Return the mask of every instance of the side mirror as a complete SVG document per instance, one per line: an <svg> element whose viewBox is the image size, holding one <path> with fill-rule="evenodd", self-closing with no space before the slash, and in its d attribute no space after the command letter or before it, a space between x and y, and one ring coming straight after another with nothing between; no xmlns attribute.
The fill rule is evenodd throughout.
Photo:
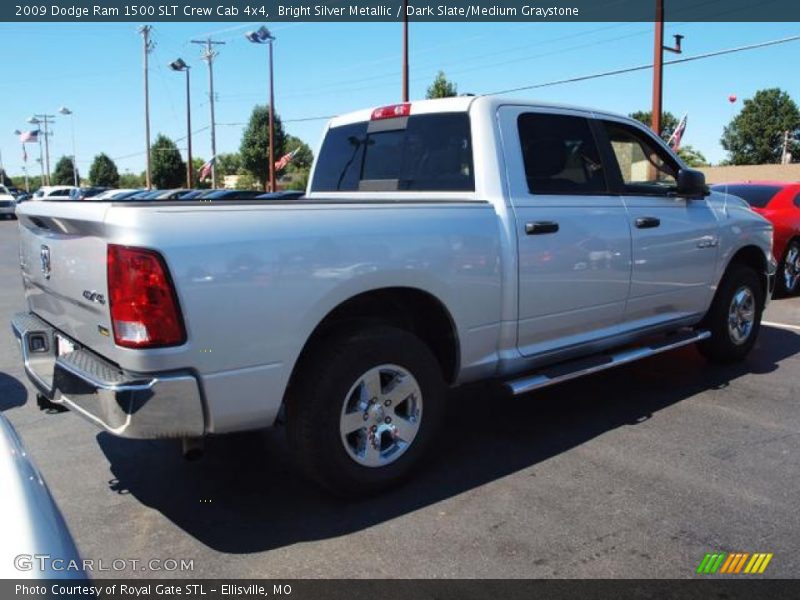
<svg viewBox="0 0 800 600"><path fill-rule="evenodd" d="M702 197L708 195L709 191L705 181L705 175L700 171L692 169L680 169L677 176L677 195L685 197Z"/></svg>

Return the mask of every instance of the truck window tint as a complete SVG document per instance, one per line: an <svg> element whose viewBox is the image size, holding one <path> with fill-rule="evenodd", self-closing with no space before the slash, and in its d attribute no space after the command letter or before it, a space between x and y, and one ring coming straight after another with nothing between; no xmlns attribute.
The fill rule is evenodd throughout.
<svg viewBox="0 0 800 600"><path fill-rule="evenodd" d="M659 194L665 193L677 185L677 165L667 152L646 134L633 127L605 120L604 125L615 156L626 192L632 193Z"/></svg>
<svg viewBox="0 0 800 600"><path fill-rule="evenodd" d="M474 191L473 159L468 115L461 113L436 114L411 116L406 120L398 120L400 128L369 132L368 122L364 122L332 128L327 132L317 163L311 189L316 192L369 190L396 191Z"/></svg>
<svg viewBox="0 0 800 600"><path fill-rule="evenodd" d="M778 186L758 185L736 185L718 184L711 187L715 191L725 193L736 196L744 200L751 206L757 208L765 208L770 201L782 188Z"/></svg>
<svg viewBox="0 0 800 600"><path fill-rule="evenodd" d="M590 194L605 193L607 188L604 170L590 126L585 118L562 115L530 113L519 115L518 127L528 188L531 194Z"/></svg>

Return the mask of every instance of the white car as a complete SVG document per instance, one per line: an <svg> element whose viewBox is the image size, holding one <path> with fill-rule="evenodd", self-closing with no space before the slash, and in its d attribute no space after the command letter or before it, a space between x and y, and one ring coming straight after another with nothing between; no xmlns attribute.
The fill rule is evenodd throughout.
<svg viewBox="0 0 800 600"><path fill-rule="evenodd" d="M16 219L15 211L17 203L15 198L4 185L0 185L0 216L3 219L9 218Z"/></svg>
<svg viewBox="0 0 800 600"><path fill-rule="evenodd" d="M42 200L53 201L70 200L71 198L70 193L74 190L79 189L74 186L41 186L33 195L33 200Z"/></svg>

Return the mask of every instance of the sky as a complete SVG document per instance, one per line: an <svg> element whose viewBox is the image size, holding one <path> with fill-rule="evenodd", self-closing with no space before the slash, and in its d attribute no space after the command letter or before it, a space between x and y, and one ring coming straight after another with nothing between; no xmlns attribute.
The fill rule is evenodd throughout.
<svg viewBox="0 0 800 600"><path fill-rule="evenodd" d="M64 105L73 111L73 118L57 115L51 140L51 169L60 156L72 154L71 125L74 129L79 170L86 176L93 157L103 151L114 159L121 171L142 172L145 162L142 40L134 23L1 24L0 56L4 57L0 85L0 151L9 175L22 174L22 151L15 130L30 128L25 121L33 112L54 114ZM653 24L642 23L410 23L410 99L420 99L440 68L458 86L458 92L479 94L650 63L653 57ZM400 101L401 88L401 23L275 23L275 107L289 132L316 148L326 122L321 117ZM265 104L268 96L267 48L248 43L243 34L258 24L193 22L189 23L154 23L152 37L156 45L150 56L151 132L176 139L186 137L184 75L170 70L167 64L179 56L191 65L193 156L210 158L208 74L198 46L189 41L210 36L224 42L214 63L218 153L238 151L242 130L255 103ZM725 125L758 89L780 86L800 103L800 79L797 75L800 41L781 45L665 67L664 108L679 116L689 113L684 142L701 151L714 164L726 158L719 140ZM652 70L519 92L512 96L581 105L625 113L651 107ZM667 23L666 43L674 33L684 34L684 57L800 34L799 23ZM28 173L37 174L37 149L29 144ZM735 105L728 101L732 93L739 98ZM185 152L185 140L177 143Z"/></svg>

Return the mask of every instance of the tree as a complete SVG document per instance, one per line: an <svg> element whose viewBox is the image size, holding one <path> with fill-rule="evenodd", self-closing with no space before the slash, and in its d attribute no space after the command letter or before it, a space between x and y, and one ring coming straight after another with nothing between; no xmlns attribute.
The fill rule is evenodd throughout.
<svg viewBox="0 0 800 600"><path fill-rule="evenodd" d="M788 150L797 158L800 147L800 109L787 93L779 88L770 88L757 91L753 98L745 100L741 112L725 127L721 141L723 148L729 152L728 161L733 165L780 163L782 159L782 154L785 132L789 132Z"/></svg>
<svg viewBox="0 0 800 600"><path fill-rule="evenodd" d="M677 152L678 156L690 167L708 166L708 162L705 156L700 151L695 149L690 145L686 145L684 146L680 146Z"/></svg>
<svg viewBox="0 0 800 600"><path fill-rule="evenodd" d="M151 182L154 187L161 189L177 188L186 184L186 166L176 145L171 139L159 133L151 148Z"/></svg>
<svg viewBox="0 0 800 600"><path fill-rule="evenodd" d="M447 79L443 71L439 71L433 82L427 89L426 98L430 99L452 97L457 96L457 85Z"/></svg>
<svg viewBox="0 0 800 600"><path fill-rule="evenodd" d="M95 156L89 172L89 179L92 185L99 186L113 187L114 188L119 187L120 176L117 168L114 162L104 152Z"/></svg>
<svg viewBox="0 0 800 600"><path fill-rule="evenodd" d="M264 185L260 181L251 174L247 172L242 172L237 175L236 189L251 190L259 188Z"/></svg>
<svg viewBox="0 0 800 600"><path fill-rule="evenodd" d="M241 156L237 153L222 153L217 155L216 166L217 176L220 177L226 175L234 175L238 173L241 167Z"/></svg>
<svg viewBox="0 0 800 600"><path fill-rule="evenodd" d="M66 156L62 156L56 164L51 180L54 185L73 185L77 171L73 172L73 162L71 157ZM80 182L79 176L76 181Z"/></svg>
<svg viewBox="0 0 800 600"><path fill-rule="evenodd" d="M268 130L269 112L267 106L257 105L253 110L247 126L243 134L240 147L241 165L243 170L253 176L265 190L269 177L269 139ZM275 114L274 119L274 141L275 145L274 156L276 162L282 155L285 148L286 136L279 116Z"/></svg>
<svg viewBox="0 0 800 600"><path fill-rule="evenodd" d="M667 111L662 113L661 127L662 125L661 137L667 142L678 125L680 120L673 114ZM652 123L652 111L638 111L629 114L629 117L639 121L648 127L650 127Z"/></svg>
<svg viewBox="0 0 800 600"><path fill-rule="evenodd" d="M139 174L134 173L130 172L127 172L120 175L119 183L119 187L126 189L133 189L143 187L145 182L144 178Z"/></svg>

